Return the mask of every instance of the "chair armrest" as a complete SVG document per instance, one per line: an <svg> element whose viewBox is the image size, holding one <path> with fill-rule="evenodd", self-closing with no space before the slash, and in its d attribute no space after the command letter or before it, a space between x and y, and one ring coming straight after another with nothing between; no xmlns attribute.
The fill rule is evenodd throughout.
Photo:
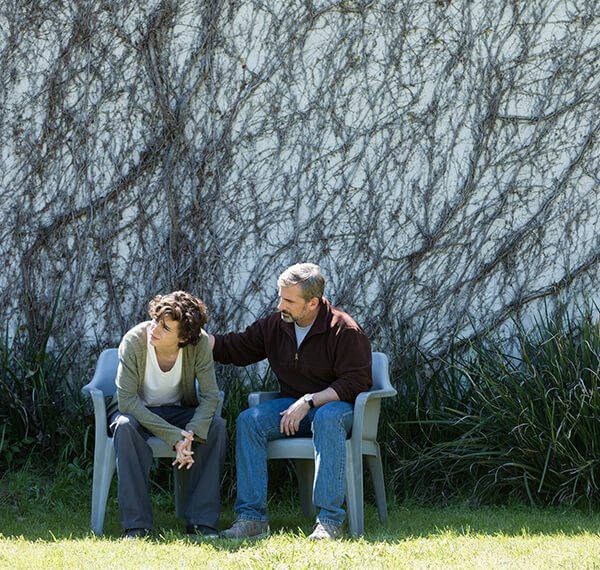
<svg viewBox="0 0 600 570"><path fill-rule="evenodd" d="M379 398L392 397L397 395L397 391L394 389L379 389L366 392L359 393L356 399L355 404L361 401L367 401L370 399Z"/></svg>
<svg viewBox="0 0 600 570"><path fill-rule="evenodd" d="M261 403L281 397L280 396L280 392L274 391L269 392L253 392L248 395L248 403L251 408Z"/></svg>
<svg viewBox="0 0 600 570"><path fill-rule="evenodd" d="M379 417L379 413L375 414L371 419L367 413L367 405L369 401L395 396L398 392L393 389L382 389L366 392L361 392L357 397L355 401L352 434L352 440L356 434L357 438L362 439L363 433L365 426L365 421L369 422L374 421L376 425L367 425L367 431L376 433L377 429L377 424Z"/></svg>
<svg viewBox="0 0 600 570"><path fill-rule="evenodd" d="M91 387L89 384L82 388L82 392L91 398L95 415L95 427L96 441L98 441L99 437L107 437L108 431L106 409L106 404L104 394L99 389Z"/></svg>

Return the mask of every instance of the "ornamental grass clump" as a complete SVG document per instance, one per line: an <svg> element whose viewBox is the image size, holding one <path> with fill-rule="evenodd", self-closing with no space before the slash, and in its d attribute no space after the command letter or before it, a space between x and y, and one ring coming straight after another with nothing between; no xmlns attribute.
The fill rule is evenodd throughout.
<svg viewBox="0 0 600 570"><path fill-rule="evenodd" d="M523 499L533 504L600 503L600 329L590 310L583 312L575 322L564 316L539 318L529 330L518 324L512 344L493 337L469 344L466 351L454 350L450 356L430 362L429 381L421 389L421 400L411 419L396 427L396 446L409 445L409 452L392 451L396 458L395 477L405 485L412 485L413 496L435 499L465 494L478 501L505 501L510 498ZM423 435L408 441L416 432Z"/></svg>
<svg viewBox="0 0 600 570"><path fill-rule="evenodd" d="M34 462L45 464L63 461L67 463L83 455L85 438L87 430L82 399L79 393L79 387L73 386L68 377L71 367L69 347L62 349L51 349L49 345L58 301L57 296L50 316L41 332L34 332L32 327L17 328L11 336L7 329L0 340L0 431L0 468L13 468Z"/></svg>

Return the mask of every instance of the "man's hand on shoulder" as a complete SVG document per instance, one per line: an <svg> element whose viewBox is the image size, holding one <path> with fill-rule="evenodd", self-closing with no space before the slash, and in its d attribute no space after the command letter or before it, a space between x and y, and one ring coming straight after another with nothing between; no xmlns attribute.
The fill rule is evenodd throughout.
<svg viewBox="0 0 600 570"><path fill-rule="evenodd" d="M208 335L209 341L209 343L211 350L214 349L215 343L215 339L214 335L210 334Z"/></svg>

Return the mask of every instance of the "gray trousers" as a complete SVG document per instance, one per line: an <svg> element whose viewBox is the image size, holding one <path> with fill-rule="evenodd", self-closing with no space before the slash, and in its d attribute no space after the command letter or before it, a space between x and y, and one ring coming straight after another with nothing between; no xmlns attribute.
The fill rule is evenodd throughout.
<svg viewBox="0 0 600 570"><path fill-rule="evenodd" d="M118 499L123 529L142 528L150 529L153 525L149 486L149 476L153 453L146 441L152 434L142 426L132 416L115 411L109 418L110 429L113 435L118 479ZM202 444L194 442L193 447L195 463L185 475L187 479L188 499L184 513L184 517L188 525L196 524L216 528L220 513L220 484L223 474L227 438L224 419L215 415L210 427L206 443ZM154 413L160 416L174 426L184 429L195 412L195 408L178 406L148 407Z"/></svg>

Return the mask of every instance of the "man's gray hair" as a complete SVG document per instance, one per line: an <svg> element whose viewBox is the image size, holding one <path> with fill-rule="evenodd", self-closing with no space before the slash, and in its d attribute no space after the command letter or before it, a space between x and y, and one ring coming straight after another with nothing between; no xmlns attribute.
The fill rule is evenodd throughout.
<svg viewBox="0 0 600 570"><path fill-rule="evenodd" d="M320 300L324 293L325 280L318 265L310 263L300 263L291 266L280 275L277 282L278 287L291 287L297 285L301 285L302 296L306 302L315 297Z"/></svg>

